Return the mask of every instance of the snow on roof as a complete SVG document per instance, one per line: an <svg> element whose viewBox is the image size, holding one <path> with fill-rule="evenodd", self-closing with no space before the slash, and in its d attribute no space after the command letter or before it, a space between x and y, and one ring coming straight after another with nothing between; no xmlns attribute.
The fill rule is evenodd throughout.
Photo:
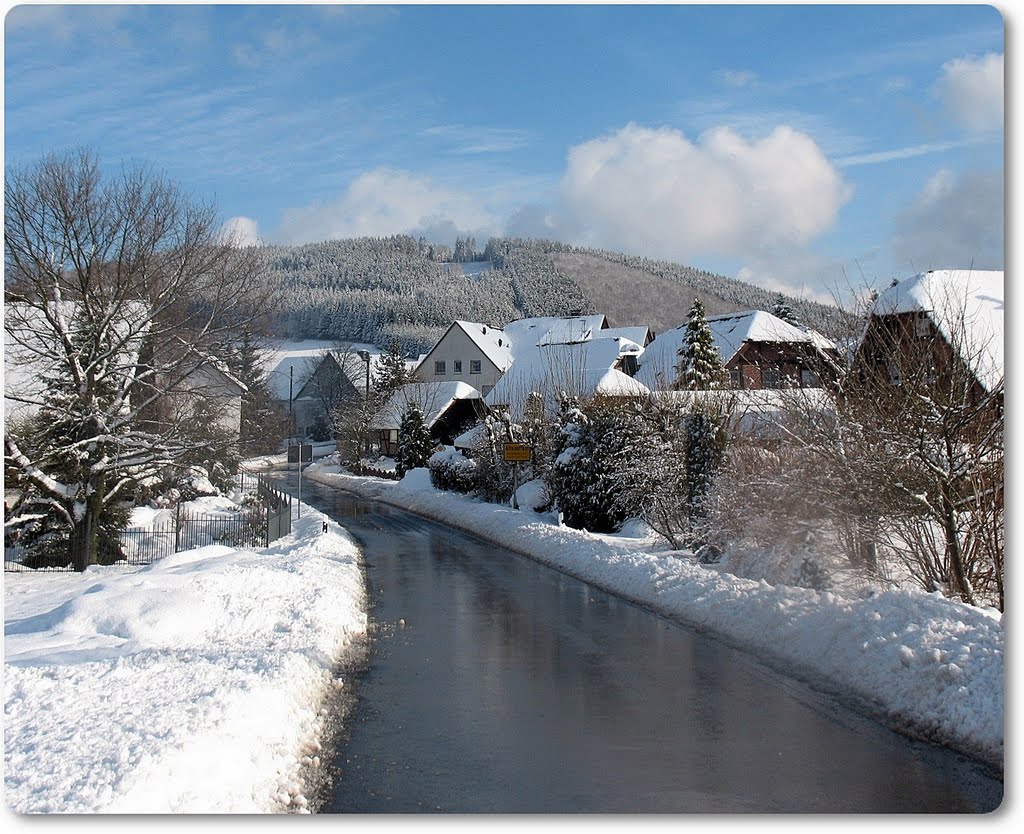
<svg viewBox="0 0 1024 834"><path fill-rule="evenodd" d="M723 366L733 358L745 342L802 343L817 345L819 340L809 334L769 313L757 310L708 317L708 323ZM685 343L686 335L686 323L657 335L644 352L636 378L652 389L667 389L675 382L679 353ZM836 346L818 334L824 345L831 349Z"/></svg>
<svg viewBox="0 0 1024 834"><path fill-rule="evenodd" d="M510 337L502 330L480 323L456 320L455 325L459 326L481 351L499 370L504 371L510 366L513 360Z"/></svg>
<svg viewBox="0 0 1024 834"><path fill-rule="evenodd" d="M371 358L370 364L371 378L378 367L381 355L380 347L370 344L339 345L337 341L313 340L274 342L260 353L262 367L266 376L267 386L278 400L288 401L291 396L298 396L302 387L317 367L325 354L331 353L355 387L361 391L365 384L365 362L358 354L358 350L368 350Z"/></svg>
<svg viewBox="0 0 1024 834"><path fill-rule="evenodd" d="M647 387L615 368L621 358L626 355L640 356L644 349L632 341L620 337L609 339L592 339L586 342L569 344L539 344L516 352L516 361L485 398L489 406L508 405L513 419L520 419L525 409L527 398L531 392L541 393L547 402L561 392L583 397L600 393L611 396L643 396L650 392Z"/></svg>
<svg viewBox="0 0 1024 834"><path fill-rule="evenodd" d="M437 382L407 384L398 389L372 420L371 428L377 430L398 428L412 403L418 405L424 417L424 422L428 428L432 427L456 400L466 400L481 399L480 391L468 384L460 381L441 381Z"/></svg>
<svg viewBox="0 0 1024 834"><path fill-rule="evenodd" d="M567 344L581 342L591 338L606 325L606 317L600 313L596 315L557 317L536 317L512 321L505 325L504 330L511 340L513 353L541 344Z"/></svg>
<svg viewBox="0 0 1024 834"><path fill-rule="evenodd" d="M633 326L599 329L592 334L592 338L596 339L615 338L625 338L641 346L645 346L651 334L650 328L644 325L639 326Z"/></svg>
<svg viewBox="0 0 1024 834"><path fill-rule="evenodd" d="M933 270L895 284L880 295L873 306L872 316L882 316L918 312L926 313L951 347L958 351L983 386L989 391L1002 380L1004 372L1004 271L960 270Z"/></svg>
<svg viewBox="0 0 1024 834"><path fill-rule="evenodd" d="M765 311L753 310L744 312L708 317L708 323L723 364L731 360L745 342L778 343L812 343L811 338L802 330Z"/></svg>

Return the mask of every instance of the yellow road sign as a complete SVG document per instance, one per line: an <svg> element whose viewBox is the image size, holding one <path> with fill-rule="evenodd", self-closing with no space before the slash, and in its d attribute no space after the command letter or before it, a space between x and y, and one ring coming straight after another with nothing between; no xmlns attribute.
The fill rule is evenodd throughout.
<svg viewBox="0 0 1024 834"><path fill-rule="evenodd" d="M520 443L505 443L503 450L503 457L506 462L523 462L530 461L532 456L532 449L529 445Z"/></svg>

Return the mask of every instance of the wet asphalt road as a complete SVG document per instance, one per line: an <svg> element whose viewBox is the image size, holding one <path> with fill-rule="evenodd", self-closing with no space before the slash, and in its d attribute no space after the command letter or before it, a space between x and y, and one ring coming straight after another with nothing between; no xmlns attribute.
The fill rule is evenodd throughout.
<svg viewBox="0 0 1024 834"><path fill-rule="evenodd" d="M303 479L303 499L348 528L363 547L371 609L373 648L356 685L357 701L335 761L337 778L322 813L466 812L470 813L709 812L771 812L974 813L992 810L1001 802L1003 784L975 763L946 750L908 741L796 682L772 672L752 657L537 563L387 505L368 501Z"/></svg>

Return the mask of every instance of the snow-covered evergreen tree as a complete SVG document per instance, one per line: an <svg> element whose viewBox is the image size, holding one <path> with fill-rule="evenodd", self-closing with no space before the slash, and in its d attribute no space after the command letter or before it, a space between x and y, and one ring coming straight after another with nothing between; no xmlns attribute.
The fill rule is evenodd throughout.
<svg viewBox="0 0 1024 834"><path fill-rule="evenodd" d="M392 394L404 385L412 381L412 375L408 368L399 343L397 339L392 338L378 360L377 367L373 379L373 386L381 402L386 402Z"/></svg>
<svg viewBox="0 0 1024 834"><path fill-rule="evenodd" d="M240 428L240 450L244 458L277 452L289 430L288 414L268 386L265 373L259 360L259 343L250 329L246 328L239 341L236 354L231 363L231 371L246 388L242 398Z"/></svg>
<svg viewBox="0 0 1024 834"><path fill-rule="evenodd" d="M724 380L724 371L703 306L699 300L695 299L687 317L685 341L679 352L676 388L688 390L709 390L722 387Z"/></svg>
<svg viewBox="0 0 1024 834"><path fill-rule="evenodd" d="M645 420L634 404L609 401L596 401L583 408L570 400L564 406L559 422L559 440L556 458L548 473L549 489L567 525L597 532L615 532L627 518L643 516L652 497L656 482L652 479L653 459L658 450L649 421Z"/></svg>
<svg viewBox="0 0 1024 834"><path fill-rule="evenodd" d="M416 403L411 403L402 419L398 433L398 443L395 461L398 475L402 477L409 471L416 468L425 467L434 451L435 444L426 425L422 411Z"/></svg>
<svg viewBox="0 0 1024 834"><path fill-rule="evenodd" d="M686 453L685 457L686 489L686 499L692 527L697 527L706 514L706 502L715 476L720 468L725 446L725 437L723 429L723 418L706 403L701 403L686 419Z"/></svg>
<svg viewBox="0 0 1024 834"><path fill-rule="evenodd" d="M779 319L797 327L802 326L787 298L780 292L776 297L770 312Z"/></svg>

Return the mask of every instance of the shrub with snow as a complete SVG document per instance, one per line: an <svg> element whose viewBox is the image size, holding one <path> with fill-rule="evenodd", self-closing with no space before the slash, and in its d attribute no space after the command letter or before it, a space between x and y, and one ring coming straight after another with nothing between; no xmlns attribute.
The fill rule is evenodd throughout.
<svg viewBox="0 0 1024 834"><path fill-rule="evenodd" d="M434 453L428 461L428 467L431 483L436 489L463 493L474 492L476 485L477 462L467 458L458 450L453 447L446 447L442 450Z"/></svg>

